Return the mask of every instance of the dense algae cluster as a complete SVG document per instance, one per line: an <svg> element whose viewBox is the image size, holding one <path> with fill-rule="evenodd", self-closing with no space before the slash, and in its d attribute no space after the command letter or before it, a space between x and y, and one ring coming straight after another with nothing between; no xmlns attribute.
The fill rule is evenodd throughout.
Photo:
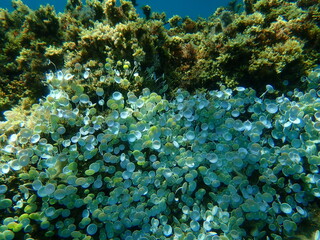
<svg viewBox="0 0 320 240"><path fill-rule="evenodd" d="M178 89L173 99L167 99L145 88L139 96L130 91L123 93L117 91L107 95L101 87L95 88L95 96L89 96L73 74L62 71L47 74L50 92L39 104L33 105L30 115L22 115L19 108L5 113L7 121L1 123L1 173L0 198L1 216L0 239L49 239L57 237L71 239L264 239L281 239L294 235L302 221L308 217L311 202L315 203L319 197L319 170L320 158L317 150L320 131L320 100L318 88L320 73L316 68L306 80L311 88L306 92L294 91L271 100L266 97L275 90L268 84L265 92L258 98L254 89L238 87L233 91L222 86L220 90L198 91L194 94ZM115 84L120 84L123 77L114 78ZM82 78L89 78L89 73L85 72Z"/></svg>
<svg viewBox="0 0 320 240"><path fill-rule="evenodd" d="M138 62L141 69L140 75L146 78L142 86L131 86L131 90L147 88L156 92L159 85L168 85L170 91L183 87L192 93L196 87L204 87L210 90L218 87L219 82L231 88L239 85L253 88L259 92L263 91L265 84L270 84L279 90L290 87L301 87L299 79L319 63L320 37L319 2L314 0L287 1L283 0L245 0L244 12L237 12L237 8L219 8L208 20L202 19L194 20L177 16L167 19L164 14L152 13L145 18L139 17L130 1L122 1L118 7L115 0L91 0L84 4L79 0L69 0L64 13L55 13L54 8L48 5L33 11L19 0L13 0L14 11L12 13L0 8L0 111L9 109L23 97L29 97L29 102L25 101L27 109L30 101L36 101L43 92L43 73L54 67L47 62L54 62L58 69L71 69L74 74L76 63L91 68L93 77L98 78L105 72L103 66L105 59L109 58L115 62L124 59L131 63ZM147 80L153 78L162 80L155 83ZM287 81L288 85L284 87L282 81Z"/></svg>
<svg viewBox="0 0 320 240"><path fill-rule="evenodd" d="M16 10L10 13L1 9L0 20L4 31L0 31L0 74L2 83L0 108L5 109L16 93L30 98L5 113L5 121L0 122L0 239L222 239L263 239L318 238L319 186L320 70L310 68L319 62L319 2L310 0L292 1L273 0L245 1L245 12L239 13L231 9L219 9L209 20L174 17L166 22L165 15L154 13L139 19L131 2L123 1L117 7L114 1L88 1L85 6L79 1L68 1L65 13L55 14L52 7L44 6L34 12L17 0L13 1ZM40 85L48 88L48 94L32 105L30 99L35 98ZM299 78L308 72L307 77Z"/></svg>

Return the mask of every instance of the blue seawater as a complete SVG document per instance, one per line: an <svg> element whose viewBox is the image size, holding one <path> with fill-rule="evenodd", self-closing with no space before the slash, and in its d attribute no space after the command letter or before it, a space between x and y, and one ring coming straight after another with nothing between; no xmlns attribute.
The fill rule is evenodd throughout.
<svg viewBox="0 0 320 240"><path fill-rule="evenodd" d="M174 15L179 15L183 17L188 16L195 19L195 18L200 17L206 18L214 13L217 8L221 6L225 6L231 1L227 0L218 0L214 1L210 0L196 0L198 1L191 0L157 1L141 0L137 0L137 8L140 14L142 14L141 7L147 5L151 6L153 12L165 12L169 18ZM54 5L57 12L63 12L66 4L68 0L61 0L57 1L53 0L40 0L36 1L32 0L24 0L23 2L31 8L36 10L41 5L45 5L47 4ZM0 0L0 8L6 8L10 10L14 10L11 5L11 0Z"/></svg>

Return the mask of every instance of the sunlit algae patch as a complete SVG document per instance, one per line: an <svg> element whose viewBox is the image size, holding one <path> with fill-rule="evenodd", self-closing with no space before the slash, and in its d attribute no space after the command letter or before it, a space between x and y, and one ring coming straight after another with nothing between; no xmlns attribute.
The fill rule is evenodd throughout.
<svg viewBox="0 0 320 240"><path fill-rule="evenodd" d="M320 99L317 91L320 74L317 68L306 79L310 87L306 92L294 91L273 99L266 98L275 90L268 84L265 93L258 97L253 89L238 87L233 90L221 86L221 90L199 91L192 95L186 91L177 90L173 99L167 99L145 88L138 97L132 92L114 92L107 96L104 89L97 87L95 96L89 96L83 88L77 84L76 78L83 77L87 78L89 73L76 77L64 71L50 72L47 76L50 92L39 104L35 104L29 114L22 117L17 109L4 113L8 121L0 123L1 145L1 165L0 204L1 212L0 239L141 239L282 239L294 235L303 221L309 216L308 206L319 198L319 170L320 158L318 151L320 124ZM65 91L66 84L71 88L70 92ZM121 77L117 77L117 82L121 82Z"/></svg>

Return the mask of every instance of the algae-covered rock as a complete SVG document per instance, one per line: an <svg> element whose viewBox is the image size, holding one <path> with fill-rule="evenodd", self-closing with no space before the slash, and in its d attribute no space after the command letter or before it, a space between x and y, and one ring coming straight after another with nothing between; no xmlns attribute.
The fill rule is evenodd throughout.
<svg viewBox="0 0 320 240"><path fill-rule="evenodd" d="M0 22L2 27L0 31L0 73L1 81L0 92L1 100L0 107L1 111L8 109L22 98L27 97L34 101L46 93L43 81L43 72L64 68L73 73L78 71L76 66L91 69L91 81L98 81L101 75L108 72L105 66L107 57L115 64L119 61L127 61L140 72L141 82L129 84L133 78L128 79L125 88L137 91L146 86L155 91L170 94L175 88L183 87L191 92L200 87L212 89L222 83L232 88L238 85L254 87L259 93L263 91L265 83L273 84L279 90L294 86L305 87L300 82L300 78L319 62L319 3L315 1L250 1L244 1L244 11L239 13L239 8L234 2L227 8L220 8L208 19L192 19L175 16L167 20L164 14L153 13L150 8L144 8L145 17L138 15L131 1L124 1L118 6L115 0L107 0L101 1L91 0L84 4L80 1L68 1L65 12L57 14L52 6L43 6L34 11L30 9L19 0L14 0L13 5L15 10L11 12L0 9ZM90 87L90 82L83 82L84 86ZM290 81L289 85L283 85L283 81Z"/></svg>

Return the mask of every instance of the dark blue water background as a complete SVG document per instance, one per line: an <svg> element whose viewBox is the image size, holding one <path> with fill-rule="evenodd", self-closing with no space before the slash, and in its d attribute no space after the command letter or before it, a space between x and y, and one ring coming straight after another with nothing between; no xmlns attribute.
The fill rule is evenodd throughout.
<svg viewBox="0 0 320 240"><path fill-rule="evenodd" d="M226 6L230 0L168 0L137 0L137 8L140 15L142 12L140 8L144 5L150 5L153 12L165 12L169 18L174 15L179 15L183 17L188 16L194 19L201 17L206 18L211 15L215 11L217 7ZM54 5L57 12L63 12L67 0L23 0L23 2L33 9L37 9L41 4L45 5L47 4ZM11 0L0 0L0 8L6 8L12 11Z"/></svg>

